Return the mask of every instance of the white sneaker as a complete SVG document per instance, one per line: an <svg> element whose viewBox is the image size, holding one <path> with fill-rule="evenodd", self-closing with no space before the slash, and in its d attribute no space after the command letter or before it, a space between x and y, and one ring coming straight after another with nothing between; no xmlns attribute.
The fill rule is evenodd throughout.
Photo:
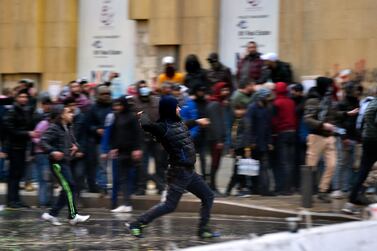
<svg viewBox="0 0 377 251"><path fill-rule="evenodd" d="M357 209L354 204L353 204L349 202L347 202L341 210L343 213L355 215L353 214L359 214L360 212L361 211Z"/></svg>
<svg viewBox="0 0 377 251"><path fill-rule="evenodd" d="M163 190L161 194L161 198L160 202L165 202L166 200L167 194L167 190Z"/></svg>
<svg viewBox="0 0 377 251"><path fill-rule="evenodd" d="M331 197L335 199L342 199L346 196L345 195L341 190L335 190L337 191L333 191L331 194Z"/></svg>
<svg viewBox="0 0 377 251"><path fill-rule="evenodd" d="M132 206L126 206L122 205L124 206L120 206L115 209L111 210L112 213L125 213L132 212L133 210Z"/></svg>
<svg viewBox="0 0 377 251"><path fill-rule="evenodd" d="M53 225L56 226L60 226L63 224L59 222L58 218L53 216L48 213L43 213L41 217L43 220L48 221Z"/></svg>
<svg viewBox="0 0 377 251"><path fill-rule="evenodd" d="M76 223L86 222L90 217L90 215L82 215L76 214L76 215L73 219L69 220L69 224L74 225L78 224Z"/></svg>

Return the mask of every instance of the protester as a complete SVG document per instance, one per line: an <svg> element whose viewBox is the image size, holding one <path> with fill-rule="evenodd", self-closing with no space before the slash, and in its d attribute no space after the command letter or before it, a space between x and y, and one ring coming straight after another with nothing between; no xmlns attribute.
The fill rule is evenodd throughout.
<svg viewBox="0 0 377 251"><path fill-rule="evenodd" d="M358 112L358 109L346 112L337 110L333 103L333 91L332 87L333 83L332 79L324 77L320 77L316 79L316 85L305 103L305 114L304 118L309 130L306 164L313 168L313 176L316 177L316 169L319 161L322 155L324 156L326 164L325 169L319 184L319 188L318 199L323 202L330 204L331 200L328 193L336 165L336 140L335 135L338 131L336 125L337 121L346 117L347 116L356 116Z"/></svg>
<svg viewBox="0 0 377 251"><path fill-rule="evenodd" d="M89 149L88 142L87 143L88 137L87 128L85 124L85 119L86 119L85 115L82 111L77 105L76 101L73 97L69 97L64 100L63 104L69 108L73 111L73 119L72 123L74 136L79 146L78 150L71 159L70 164L72 171L73 178L76 184L75 194L78 205L81 203L81 193L85 188L85 178L86 174L85 157L88 155L85 155L85 149Z"/></svg>
<svg viewBox="0 0 377 251"><path fill-rule="evenodd" d="M186 57L185 66L185 68L187 73L185 77L184 84L189 90L189 94L193 94L195 89L197 89L200 85L200 87L204 87L207 93L210 89L210 83L207 77L206 71L202 68L201 64L197 56L193 54L191 54Z"/></svg>
<svg viewBox="0 0 377 251"><path fill-rule="evenodd" d="M166 153L158 142L156 142L151 134L147 132L141 132L141 140L143 156L142 163L142 168L137 169L137 177L137 190L134 195L145 195L147 187L147 180L153 180L156 186L158 192L160 195L165 188L165 172L167 168L167 155ZM138 93L137 97L133 97L134 108L135 114L142 111L149 116L150 120L154 122L158 120L158 106L160 99L159 97L153 94L145 81L139 81L137 84L137 89ZM156 171L154 175L149 175L149 161L150 157L154 157Z"/></svg>
<svg viewBox="0 0 377 251"><path fill-rule="evenodd" d="M185 122L192 121L203 118L208 118L208 102L206 99L206 94L207 88L203 85L196 85L192 90L192 96L182 108L180 115ZM208 179L208 174L206 164L206 157L208 142L208 130L207 125L193 126L190 130L190 135L194 142L196 152L199 154L201 174L205 181Z"/></svg>
<svg viewBox="0 0 377 251"><path fill-rule="evenodd" d="M217 53L213 52L208 56L207 60L210 65L211 68L207 70L207 79L208 79L210 83L210 87L214 86L216 83L221 82L225 82L229 87L232 92L237 87L233 85L232 74L230 68L229 68L225 66L219 61L219 57Z"/></svg>
<svg viewBox="0 0 377 251"><path fill-rule="evenodd" d="M245 119L245 115L247 110L245 105L240 104L235 107L234 113L235 117L232 128L232 155L234 159L233 173L227 187L225 194L226 196L230 196L232 190L237 183L244 187L245 184L239 184L242 182L246 179L241 179L241 175L238 174L238 168L237 161L242 158L246 158L245 152L245 148L249 146L249 142L247 142L248 128Z"/></svg>
<svg viewBox="0 0 377 251"><path fill-rule="evenodd" d="M6 143L9 157L9 171L7 197L7 206L11 208L28 207L20 198L19 191L20 182L25 173L26 167L26 153L29 142L30 143L31 139L37 137L37 133L33 130L35 126L33 115L33 108L28 105L29 101L28 89L21 89L16 95L13 107L4 115L4 127L7 133Z"/></svg>
<svg viewBox="0 0 377 251"><path fill-rule="evenodd" d="M37 136L32 139L32 141L35 145L34 149L35 159L35 163L38 179L38 192L39 206L42 208L46 208L52 205L53 193L53 177L52 173L50 169L49 160L49 156L42 149L39 144L41 140L43 133L48 129L50 122L50 113L52 102L50 98L47 96L41 100L42 108L40 112L40 122L36 126L34 130Z"/></svg>
<svg viewBox="0 0 377 251"><path fill-rule="evenodd" d="M160 89L165 82L168 82L173 84L174 85L179 85L183 84L184 78L184 77L183 73L177 71L174 65L175 61L174 57L168 56L167 56L162 59L162 63L164 68L164 72L159 75L158 78L158 89Z"/></svg>
<svg viewBox="0 0 377 251"><path fill-rule="evenodd" d="M230 92L230 88L228 84L224 82L218 82L213 86L213 90L214 90L207 108L208 117L211 123L208 128L208 138L211 155L210 184L210 187L214 192L217 196L221 194L218 188L216 180L216 176L220 166L222 154L224 149L224 145L226 137L226 113L229 106L229 102L228 100Z"/></svg>
<svg viewBox="0 0 377 251"><path fill-rule="evenodd" d="M252 192L255 194L259 194L263 196L270 196L274 194L270 190L270 181L268 173L269 162L268 155L269 151L273 149L272 146L272 110L270 106L272 92L268 89L262 88L255 93L255 102L250 105L247 111L246 118L248 125L248 139L249 147L245 149L245 156L253 158L260 161L260 166L259 175L252 177Z"/></svg>
<svg viewBox="0 0 377 251"><path fill-rule="evenodd" d="M50 161L50 167L54 175L62 188L59 197L49 212L43 213L42 219L48 221L57 226L61 224L57 217L61 209L68 205L68 218L71 225L87 221L90 216L88 215L78 215L74 193L75 189L75 184L72 175L70 164L71 159L79 149L71 127L71 124L73 120L73 110L62 105L57 105L52 108L50 118L51 120L51 124L47 130L42 136L40 143L40 147L49 155Z"/></svg>
<svg viewBox="0 0 377 251"><path fill-rule="evenodd" d="M289 64L280 60L279 60L278 56L274 53L266 53L261 56L261 59L265 61L264 62L265 66L264 66L262 71L261 82L265 83L266 82L274 82L272 83L283 82L289 84L291 84L293 80L293 77L291 69Z"/></svg>
<svg viewBox="0 0 377 251"><path fill-rule="evenodd" d="M144 227L155 219L163 215L173 212L177 206L185 190L191 192L201 199L202 204L201 213L201 217L198 230L198 237L207 238L217 237L218 233L213 232L209 229L208 225L210 217L210 213L214 198L212 191L199 175L194 171L194 167L196 159L194 145L186 126L182 122L179 116L179 111L178 102L174 97L167 96L162 98L159 104L159 109L160 119L156 122L151 122L145 114L141 114L140 122L143 129L153 134L169 154L168 187L167 197L165 201L150 209L138 217L137 220L128 225L130 230L131 234L137 237L142 237L142 231Z"/></svg>
<svg viewBox="0 0 377 251"><path fill-rule="evenodd" d="M238 82L240 82L247 79L251 82L258 84L262 84L264 83L262 79L261 78L262 75L263 61L260 57L261 55L257 50L257 43L253 41L249 41L247 45L247 54L240 61L238 65L237 74L237 78Z"/></svg>
<svg viewBox="0 0 377 251"><path fill-rule="evenodd" d="M359 173L356 183L352 187L348 202L343 209L344 212L349 213L356 213L357 211L354 205L368 205L372 203L365 195L366 188L363 183L367 178L374 164L377 160L376 150L377 144L377 123L376 125L377 117L377 98L374 98L369 104L364 113L364 124L362 132L362 141L363 143L362 154Z"/></svg>
<svg viewBox="0 0 377 251"><path fill-rule="evenodd" d="M88 146L84 153L87 155L86 161L87 159L86 168L87 180L89 188L89 192L100 192L106 195L107 191L107 176L106 167L99 158L99 146L101 138L104 132L104 125L106 116L111 112L112 108L111 90L108 86L104 85L99 85L96 90L96 102L90 109L86 115L86 123L88 127ZM96 181L96 176L98 177Z"/></svg>
<svg viewBox="0 0 377 251"><path fill-rule="evenodd" d="M295 166L295 159L291 157L295 155L296 133L297 123L295 103L288 96L288 91L287 84L283 82L277 82L275 88L276 97L273 103L274 107L274 114L272 120L272 124L273 132L276 136L275 149L277 158L275 159L277 163L275 164L273 168L275 180L275 193L283 195L293 195L293 177Z"/></svg>
<svg viewBox="0 0 377 251"><path fill-rule="evenodd" d="M356 128L357 116L353 116L351 117L346 117L338 122L337 126L345 130L344 134L337 138L337 150L338 156L337 165L334 176L333 181L333 188L334 192L332 194L332 198L343 198L345 194L349 191L352 184L352 180L354 180L352 176L357 175L353 172L355 160L355 153L357 141L359 137ZM344 95L342 100L338 104L338 110L345 112L355 109L359 108L359 97L358 84L354 82L349 82L343 86Z"/></svg>
<svg viewBox="0 0 377 251"><path fill-rule="evenodd" d="M109 157L118 159L117 177L118 184L113 184L116 186L121 188L124 198L122 205L118 206L114 203L111 212L120 213L130 212L133 210L131 200L132 189L133 184L131 179L133 170L140 167L139 161L140 162L142 158L141 143L141 130L137 119L130 106L128 100L132 97L122 96L113 102L113 106L114 114L108 114L112 116L112 122L108 122L111 129L109 133L104 135L108 137L110 153L109 151Z"/></svg>

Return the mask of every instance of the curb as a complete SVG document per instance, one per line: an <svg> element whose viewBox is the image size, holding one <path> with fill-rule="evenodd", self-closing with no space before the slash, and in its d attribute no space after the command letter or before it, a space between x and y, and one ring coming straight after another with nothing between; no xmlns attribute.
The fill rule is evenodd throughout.
<svg viewBox="0 0 377 251"><path fill-rule="evenodd" d="M215 199L212 211L213 214L248 216L259 217L272 217L276 218L297 217L300 213L300 211L310 215L313 220L325 220L341 222L360 220L358 217L334 213L324 213L312 212L309 210L304 209L299 211L279 209L270 207L251 205L247 205L240 203L221 200L222 199L217 200ZM111 202L109 198L105 197L99 197L98 194L84 194L80 201L80 202L84 208L110 208ZM133 206L134 210L146 210L160 202L160 196L138 196L132 198ZM199 199L192 199L183 197L180 202L175 212L195 213L199 212L201 203ZM23 199L28 205L38 205L38 199L36 195L21 194ZM6 195L0 193L0 201L5 201Z"/></svg>

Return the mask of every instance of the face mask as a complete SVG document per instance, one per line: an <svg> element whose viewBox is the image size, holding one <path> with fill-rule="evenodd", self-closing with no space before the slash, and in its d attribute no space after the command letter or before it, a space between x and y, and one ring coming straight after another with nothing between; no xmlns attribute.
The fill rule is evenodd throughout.
<svg viewBox="0 0 377 251"><path fill-rule="evenodd" d="M151 92L150 88L146 87L143 87L139 89L140 96L146 97L144 96L149 96Z"/></svg>

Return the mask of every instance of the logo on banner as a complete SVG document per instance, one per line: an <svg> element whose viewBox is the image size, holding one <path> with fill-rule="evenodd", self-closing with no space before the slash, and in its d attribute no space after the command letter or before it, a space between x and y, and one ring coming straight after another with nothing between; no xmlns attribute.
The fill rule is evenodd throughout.
<svg viewBox="0 0 377 251"><path fill-rule="evenodd" d="M104 0L102 3L102 5L100 13L100 21L104 26L109 27L113 25L114 21L115 12L113 8L112 7L112 0Z"/></svg>
<svg viewBox="0 0 377 251"><path fill-rule="evenodd" d="M97 49L99 49L103 47L102 42L99 40L97 40L93 42L92 46Z"/></svg>
<svg viewBox="0 0 377 251"><path fill-rule="evenodd" d="M240 20L238 24L236 25L241 29L247 29L248 27L248 22L245 20Z"/></svg>
<svg viewBox="0 0 377 251"><path fill-rule="evenodd" d="M248 4L253 7L258 7L261 1L262 0L247 0Z"/></svg>
<svg viewBox="0 0 377 251"><path fill-rule="evenodd" d="M261 4L262 0L246 0L247 6L247 10L251 10L255 11L256 10L260 10L261 8Z"/></svg>

